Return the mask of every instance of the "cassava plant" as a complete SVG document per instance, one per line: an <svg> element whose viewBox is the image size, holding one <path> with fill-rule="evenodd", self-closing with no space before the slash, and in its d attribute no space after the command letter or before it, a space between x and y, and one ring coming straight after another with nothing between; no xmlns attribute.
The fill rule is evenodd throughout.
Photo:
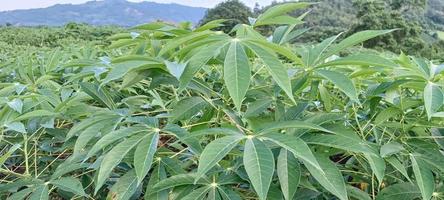
<svg viewBox="0 0 444 200"><path fill-rule="evenodd" d="M443 66L427 60L402 54L398 57L390 57L361 50L341 57L341 53L367 40L397 30L372 30L359 32L345 38L341 34L328 38L317 44L295 45L288 42L299 35L298 27L307 13L297 18L286 15L291 11L308 7L310 3L289 2L271 8L247 24L238 24L229 34L210 30L222 25L223 20L216 20L194 29L182 24L177 26L159 22L134 27L127 33L118 34L110 38L113 42L107 49L97 51L87 48L81 53L71 50L53 51L44 55L12 60L2 65L0 110L1 138L1 178L0 192L4 199L71 199L222 200L255 199L261 200L328 199L426 200L443 198L444 149ZM263 26L277 27L271 36L263 36L258 30Z"/></svg>

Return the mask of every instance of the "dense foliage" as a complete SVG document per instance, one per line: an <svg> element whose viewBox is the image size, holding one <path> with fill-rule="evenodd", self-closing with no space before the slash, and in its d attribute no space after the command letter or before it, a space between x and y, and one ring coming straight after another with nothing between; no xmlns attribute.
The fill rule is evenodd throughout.
<svg viewBox="0 0 444 200"><path fill-rule="evenodd" d="M44 26L40 27L22 27L8 26L0 27L0 61L6 61L7 58L14 58L25 52L31 53L37 50L48 50L56 48L67 48L87 46L87 45L94 46L94 45L105 46L109 45L109 42L105 40L110 36L123 31L125 29L114 26L106 26L98 27L75 23L69 23L62 27L48 27Z"/></svg>
<svg viewBox="0 0 444 200"><path fill-rule="evenodd" d="M438 37L439 30L443 30L444 25L444 21L440 20L440 15L444 9L444 4L439 0L331 0L303 0L309 2L319 2L308 9L295 11L290 14L293 16L299 16L305 12L310 11L310 16L305 21L306 34L302 35L296 42L306 43L315 41L319 42L331 36L344 32L346 36L365 30L394 29L398 30L381 37L375 38L364 43L365 47L379 50L390 51L396 53L404 52L410 55L415 55L433 59L438 59L442 60L444 56L444 41ZM261 13L267 10L269 6L260 9L256 12Z"/></svg>
<svg viewBox="0 0 444 200"><path fill-rule="evenodd" d="M231 34L210 30L222 26L221 21L212 21L194 30L184 24L177 26L161 23L146 24L133 28L130 33L120 33L111 37L112 44L105 48L85 46L82 50L66 48L15 57L1 63L0 88L0 150L0 198L41 200L48 199L175 199L179 200L197 199L226 200L249 199L330 199L389 200L442 199L444 195L444 176L443 81L444 65L421 58L402 54L393 58L382 54L357 51L344 57L338 56L343 52L370 39L390 33L395 30L374 30L362 31L339 40L340 35L332 36L318 43L293 45L288 43L301 33L295 26L302 24L301 17L293 17L287 14L293 10L307 8L311 3L286 3L269 9L247 24L237 24ZM258 32L262 26L277 26L271 37L265 37Z"/></svg>

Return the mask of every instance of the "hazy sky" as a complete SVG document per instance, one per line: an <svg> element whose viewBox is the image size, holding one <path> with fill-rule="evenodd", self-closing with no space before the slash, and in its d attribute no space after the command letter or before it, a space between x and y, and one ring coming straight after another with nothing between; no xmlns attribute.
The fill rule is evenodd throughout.
<svg viewBox="0 0 444 200"><path fill-rule="evenodd" d="M20 9L39 8L47 7L56 4L70 3L75 4L83 3L89 0L0 0L0 11ZM224 0L148 0L161 3L177 3L185 5L193 6L206 7L211 7ZM240 0L249 6L253 7L256 2L263 6L270 4L272 0ZM144 0L130 0L128 1L139 2Z"/></svg>

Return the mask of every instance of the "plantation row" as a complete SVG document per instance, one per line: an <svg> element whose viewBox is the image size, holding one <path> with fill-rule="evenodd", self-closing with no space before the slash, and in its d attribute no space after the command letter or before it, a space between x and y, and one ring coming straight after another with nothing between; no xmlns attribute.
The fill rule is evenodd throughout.
<svg viewBox="0 0 444 200"><path fill-rule="evenodd" d="M293 45L288 42L299 35L298 28L306 14L296 18L286 14L292 11L309 7L311 3L286 3L271 8L247 24L238 24L229 34L210 30L222 25L223 20L212 21L195 29L158 22L142 25L110 37L111 45L104 48L86 45L79 50L75 45L53 50L17 51L0 63L0 199L70 199L223 200L256 199L263 200L324 199L391 200L444 199L444 146L443 75L444 65L421 58L406 55L392 56L355 47L365 41L397 30L367 30L345 37L340 34L313 45ZM276 27L271 37L261 35L258 29L265 26Z"/></svg>

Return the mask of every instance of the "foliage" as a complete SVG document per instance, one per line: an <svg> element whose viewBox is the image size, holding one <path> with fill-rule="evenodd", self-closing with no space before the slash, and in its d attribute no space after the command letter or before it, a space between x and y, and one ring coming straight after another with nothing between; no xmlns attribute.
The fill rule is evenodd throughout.
<svg viewBox="0 0 444 200"><path fill-rule="evenodd" d="M87 47L82 51L66 49L50 51L43 55L32 54L18 57L1 64L0 104L1 144L0 168L1 176L0 192L2 198L17 199L81 198L98 199L264 199L401 199L405 200L426 199L442 199L444 190L443 121L444 114L443 72L444 66L419 57L403 55L389 57L378 53L356 52L344 57L337 56L342 52L369 39L394 32L391 30L376 30L362 31L342 39L339 35L330 37L319 43L295 45L289 43L299 32L295 27L302 23L301 18L287 15L293 10L306 8L312 4L291 2L273 7L252 20L251 24L238 24L231 35L211 30L220 26L220 21L212 21L194 30L158 22L134 27L130 33L120 33L111 37L112 44L104 50ZM268 40L257 31L261 26L278 26Z"/></svg>
<svg viewBox="0 0 444 200"><path fill-rule="evenodd" d="M228 33L238 24L248 24L250 19L247 19L253 15L251 9L239 0L228 0L222 2L218 4L213 8L207 10L203 18L200 20L199 24L202 25L214 20L223 19L227 21L222 22L224 26L218 27L214 30L219 30Z"/></svg>

